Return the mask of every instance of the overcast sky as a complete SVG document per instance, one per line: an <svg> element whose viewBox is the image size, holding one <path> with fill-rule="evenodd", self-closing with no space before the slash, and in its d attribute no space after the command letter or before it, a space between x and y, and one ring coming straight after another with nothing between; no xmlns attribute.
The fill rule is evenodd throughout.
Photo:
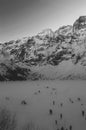
<svg viewBox="0 0 86 130"><path fill-rule="evenodd" d="M0 0L0 42L8 41L14 39L21 38L26 36L30 36L36 34L42 30L46 28L50 28L53 30L57 30L60 26L67 25L71 24L72 25L77 18L81 15L86 15L86 0Z"/></svg>

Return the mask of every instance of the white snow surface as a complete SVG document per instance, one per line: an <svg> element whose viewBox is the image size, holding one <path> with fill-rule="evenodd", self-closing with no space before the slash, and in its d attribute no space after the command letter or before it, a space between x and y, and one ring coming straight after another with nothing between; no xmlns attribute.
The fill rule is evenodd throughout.
<svg viewBox="0 0 86 130"><path fill-rule="evenodd" d="M86 128L86 114L83 118L82 114L82 110L84 110L86 113L86 81L63 81L55 80L53 81L49 80L47 81L35 81L15 82L4 82L0 83L0 105L1 107L5 107L9 109L14 112L15 111L17 115L18 123L19 127L21 127L28 122L35 122L33 123L41 128L41 129L46 130L57 130L58 127L59 129L63 126L66 130L66 128L69 130L69 126L72 125L72 130L85 130ZM25 105L21 104L21 101L24 100L28 103ZM53 112L51 116L49 113L49 109L52 109ZM55 120L57 120L58 124L58 125L55 124ZM62 112L62 119L60 119L60 115ZM54 100L55 104L53 106L53 102ZM9 98L9 100L6 99ZM80 98L80 100L77 99ZM60 105L63 104L62 106Z"/></svg>

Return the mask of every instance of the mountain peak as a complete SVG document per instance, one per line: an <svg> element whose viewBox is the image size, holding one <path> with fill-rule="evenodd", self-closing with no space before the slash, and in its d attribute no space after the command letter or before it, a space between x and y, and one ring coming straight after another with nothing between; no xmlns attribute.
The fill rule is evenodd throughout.
<svg viewBox="0 0 86 130"><path fill-rule="evenodd" d="M63 26L59 28L59 29L55 31L55 36L61 35L66 36L72 33L72 28L74 28L70 25L66 25L68 26Z"/></svg>
<svg viewBox="0 0 86 130"><path fill-rule="evenodd" d="M48 28L49 29L44 29L42 32L38 33L38 36L43 37L50 36L48 37L53 37L54 34L53 33L52 29Z"/></svg>
<svg viewBox="0 0 86 130"><path fill-rule="evenodd" d="M75 22L73 25L73 30L74 32L84 29L86 29L86 16L80 16Z"/></svg>

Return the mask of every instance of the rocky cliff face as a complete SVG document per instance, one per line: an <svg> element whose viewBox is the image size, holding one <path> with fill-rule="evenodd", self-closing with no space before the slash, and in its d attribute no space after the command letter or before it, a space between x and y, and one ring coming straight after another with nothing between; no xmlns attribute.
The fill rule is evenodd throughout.
<svg viewBox="0 0 86 130"><path fill-rule="evenodd" d="M86 79L86 31L86 16L81 16L74 22L73 26L70 25L61 27L57 30L54 32L50 29L46 29L34 36L30 37L26 37L15 41L11 41L1 44L0 45L0 80L19 80L36 79L40 79L38 78L45 79Z"/></svg>

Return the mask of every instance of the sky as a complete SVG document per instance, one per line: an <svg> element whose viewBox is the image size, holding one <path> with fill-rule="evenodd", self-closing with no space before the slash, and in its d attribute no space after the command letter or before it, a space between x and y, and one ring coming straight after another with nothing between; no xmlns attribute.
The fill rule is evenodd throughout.
<svg viewBox="0 0 86 130"><path fill-rule="evenodd" d="M58 29L60 27L64 25L73 25L73 24L78 17L82 15L86 15L86 0L0 0L0 42L6 42L4 41L14 40L27 36L31 36L36 34L42 31L43 29L50 28L54 31Z"/></svg>

